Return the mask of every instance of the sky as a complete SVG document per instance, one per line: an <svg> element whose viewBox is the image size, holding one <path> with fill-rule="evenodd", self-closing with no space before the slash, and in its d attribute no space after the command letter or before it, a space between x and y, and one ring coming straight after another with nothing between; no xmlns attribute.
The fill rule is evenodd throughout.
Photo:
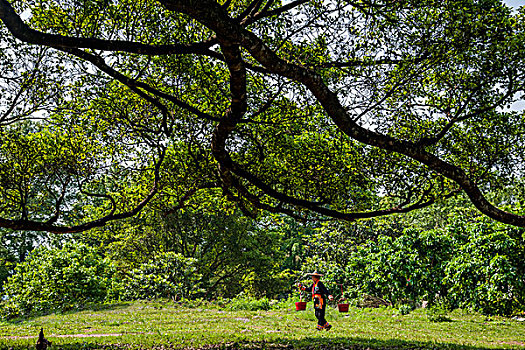
<svg viewBox="0 0 525 350"><path fill-rule="evenodd" d="M504 0L504 4L505 3L509 6L518 7L524 5L525 5L525 0Z"/></svg>
<svg viewBox="0 0 525 350"><path fill-rule="evenodd" d="M525 0L505 0L503 1L506 5L511 6L516 8L525 5ZM512 110L524 110L525 108L525 101L521 100L523 101L519 101L513 104L511 107Z"/></svg>

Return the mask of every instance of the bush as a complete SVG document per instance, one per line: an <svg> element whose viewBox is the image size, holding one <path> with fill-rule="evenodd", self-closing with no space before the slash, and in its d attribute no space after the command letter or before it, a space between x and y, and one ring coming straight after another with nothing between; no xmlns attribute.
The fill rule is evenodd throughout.
<svg viewBox="0 0 525 350"><path fill-rule="evenodd" d="M266 310L270 310L271 308L270 301L266 298L257 299L255 298L246 297L242 294L237 297L231 300L228 306L229 309L234 310L245 310L249 311Z"/></svg>
<svg viewBox="0 0 525 350"><path fill-rule="evenodd" d="M446 307L444 305L440 304L436 304L431 306L427 309L427 317L430 322L449 322L452 320L446 315L448 315L448 311Z"/></svg>
<svg viewBox="0 0 525 350"><path fill-rule="evenodd" d="M398 307L398 310L401 315L408 315L413 309L413 307L409 305L403 304Z"/></svg>
<svg viewBox="0 0 525 350"><path fill-rule="evenodd" d="M445 268L446 275L443 282L448 288L447 300L454 307L467 308L487 314L494 314L509 315L521 308L525 307L525 286L523 264L519 252L522 251L517 240L510 237L507 232L498 230L494 226L481 223L467 226L471 238L463 245L457 248L457 252Z"/></svg>
<svg viewBox="0 0 525 350"><path fill-rule="evenodd" d="M333 280L332 287L337 282L343 285L344 297L357 300L364 295L370 295L386 299L395 306L406 304L414 304L423 299L431 301L435 296L447 292L441 282L444 277L444 267L452 255L454 239L442 231L429 231L421 233L410 228L400 237L379 236L375 241L371 240L354 247L348 254L346 265L337 267L326 273L326 281Z"/></svg>
<svg viewBox="0 0 525 350"><path fill-rule="evenodd" d="M507 315L525 309L525 277L525 249L522 231L485 220L477 222L453 224L439 230L419 231L412 228L406 229L400 237L382 236L354 246L349 246L344 260L336 254L328 263L324 256L313 256L308 258L304 266L308 269L322 268L326 272L324 282L337 294L336 283L343 283L345 292L343 296L356 300L364 295L371 295L383 298L398 307L403 304L416 305L424 299L434 306L438 300L451 308L472 309L487 314ZM324 241L324 245L330 246L331 241Z"/></svg>
<svg viewBox="0 0 525 350"><path fill-rule="evenodd" d="M111 283L111 278L114 271L110 262L99 255L95 249L80 243L68 243L60 249L52 249L41 247L34 250L25 261L16 266L13 274L4 285L4 289L7 299L2 308L2 315L7 318L37 314L48 313L56 309L69 309L87 302L96 302L105 301L107 294L107 288Z"/></svg>

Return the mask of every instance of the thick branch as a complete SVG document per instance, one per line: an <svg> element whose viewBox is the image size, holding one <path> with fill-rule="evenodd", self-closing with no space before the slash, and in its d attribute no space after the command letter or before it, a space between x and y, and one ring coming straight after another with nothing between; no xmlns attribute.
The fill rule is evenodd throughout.
<svg viewBox="0 0 525 350"><path fill-rule="evenodd" d="M312 71L285 61L279 57L254 34L246 30L230 18L225 11L212 0L160 0L168 9L185 13L196 19L215 32L222 41L228 41L232 43L240 43L260 64L273 73L299 82L305 85L317 99L334 122L345 134L354 139L368 145L405 155L427 166L432 170L456 182L480 211L486 215L501 222L517 226L525 226L525 216L513 214L499 209L494 206L486 199L477 185L462 169L428 152L422 147L414 143L401 140L366 129L357 124L349 115L340 102L337 95L326 86L320 76Z"/></svg>
<svg viewBox="0 0 525 350"><path fill-rule="evenodd" d="M105 226L108 222L120 220L135 216L151 201L158 191L158 186L160 178L160 168L165 156L165 150L162 150L157 161L156 162L154 172L154 183L148 194L132 209L127 211L115 214L115 209L113 206L110 213L98 219L81 224L72 226L64 226L56 225L51 222L42 222L25 219L13 220L0 218L0 227L16 230L29 231L46 231L52 233L74 233L86 231L93 228ZM105 195L96 195L99 197L110 197Z"/></svg>
<svg viewBox="0 0 525 350"><path fill-rule="evenodd" d="M220 59L220 54L209 49L217 41L213 38L205 42L188 44L149 45L137 42L116 40L107 40L95 38L83 38L52 34L45 33L37 31L29 27L18 15L7 0L0 0L0 18L12 34L21 41L33 44L63 48L87 48L95 50L112 51L117 51L147 55L192 54L206 55L212 57Z"/></svg>

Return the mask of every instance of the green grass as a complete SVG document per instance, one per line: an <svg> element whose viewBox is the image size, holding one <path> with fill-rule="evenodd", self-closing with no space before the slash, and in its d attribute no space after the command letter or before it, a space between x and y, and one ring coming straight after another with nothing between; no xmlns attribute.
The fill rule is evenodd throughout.
<svg viewBox="0 0 525 350"><path fill-rule="evenodd" d="M335 327L330 331L319 332L314 329L316 321L312 310L296 312L292 304L283 309L264 311L234 311L204 304L193 308L189 308L165 301L113 304L79 311L0 323L0 349L33 349L37 338L22 338L26 336L36 336L42 326L47 338L53 342L53 349L126 349L237 348L280 349L290 348L327 349L432 349L525 349L525 323L501 317L487 318L483 316L456 311L447 315L451 322L429 322L425 309L416 310L407 315L401 315L392 308L372 309L350 308L349 313L341 314L334 309L328 309L327 318Z"/></svg>

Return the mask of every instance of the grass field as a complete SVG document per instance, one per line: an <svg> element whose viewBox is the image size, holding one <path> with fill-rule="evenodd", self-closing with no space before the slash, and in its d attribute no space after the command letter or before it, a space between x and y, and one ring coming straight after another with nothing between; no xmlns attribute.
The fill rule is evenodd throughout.
<svg viewBox="0 0 525 350"><path fill-rule="evenodd" d="M277 310L261 311L234 311L210 305L202 305L189 308L166 301L152 301L103 305L84 310L0 323L0 349L33 349L40 327L44 328L47 338L53 342L51 349L161 349L201 348L234 349L242 348L253 349L290 349L294 348L317 349L506 349L525 349L525 322L499 317L488 318L480 315L456 311L449 314L447 322L430 322L424 309L416 310L407 315L401 315L393 308L364 309L350 308L349 313L338 313L336 309L328 309L327 318L334 326L332 330L319 332L314 329L316 322L312 310L296 312L292 304Z"/></svg>

